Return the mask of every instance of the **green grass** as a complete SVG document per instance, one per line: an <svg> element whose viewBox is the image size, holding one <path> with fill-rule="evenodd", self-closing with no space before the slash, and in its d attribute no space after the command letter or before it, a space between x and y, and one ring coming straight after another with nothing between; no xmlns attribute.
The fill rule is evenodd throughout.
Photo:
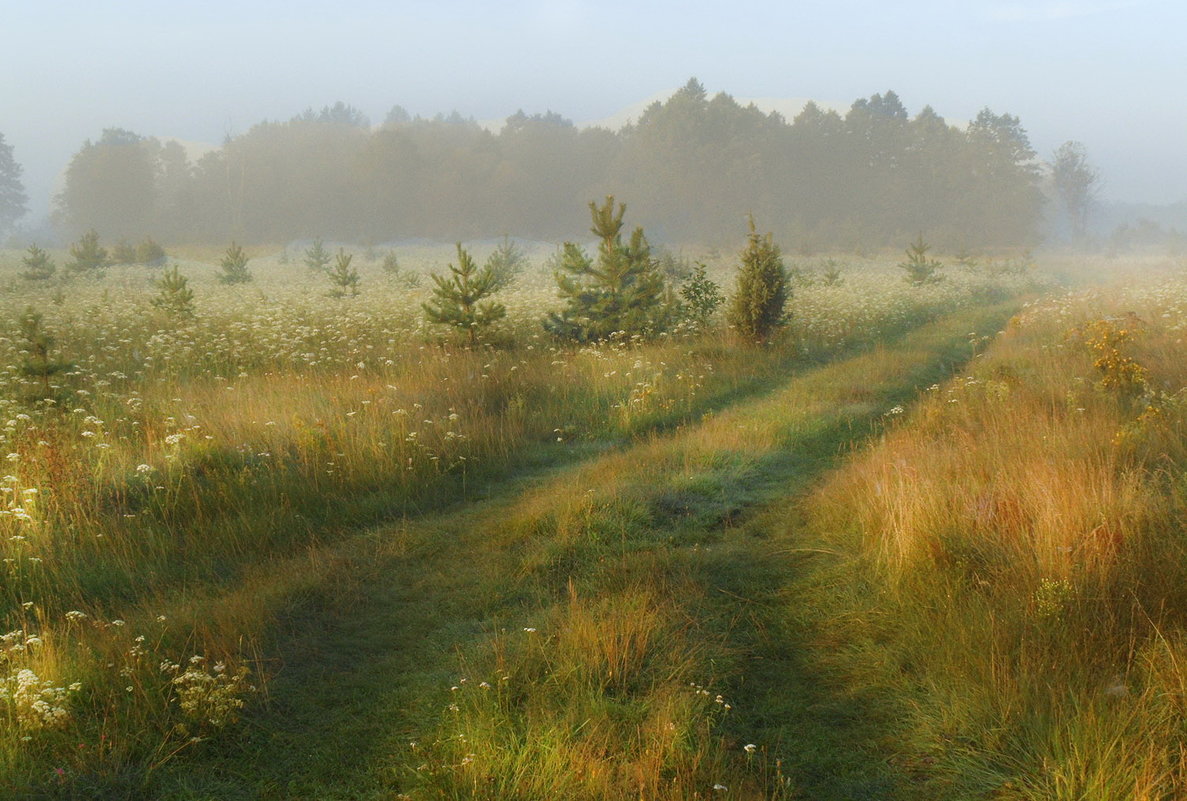
<svg viewBox="0 0 1187 801"><path fill-rule="evenodd" d="M299 665L338 664L332 654L306 658L300 629L308 616L331 636L351 586L370 604L378 582L397 581L393 592L421 592L420 615L451 631L467 619L473 626L451 640L478 669L502 619L531 614L586 634L605 665L565 674L579 703L560 711L537 692L538 715L586 733L558 750L559 737L516 722L537 712L505 712L508 725L548 759L522 756L498 772L538 782L537 796L560 791L571 763L590 763L583 792L595 797L630 783L719 773L703 744L723 730L722 706L664 686L621 685L624 673L649 675L657 664L685 665L711 682L728 673L699 667L709 650L682 651L688 621L712 641L721 600L702 588L703 560L777 494L786 477L820 470L807 455L861 433L832 422L878 416L883 398L863 387L824 391L832 406L784 396L790 381L885 342L880 359L894 364L906 342L900 335L937 317L1041 285L1044 277L962 269L940 284L909 288L892 265L865 260L846 269L843 285L798 280L787 335L771 348L740 349L723 328L586 347L552 341L541 332L540 317L557 302L549 269L526 270L505 298L509 316L485 347L466 350L423 319L427 282L394 281L369 263L358 298L328 298L325 278L276 258L253 259L251 285L221 286L214 264L190 259L180 264L195 292L194 317L174 318L151 306L157 269L115 266L104 275L29 282L0 267L0 452L7 466L0 477L0 686L27 684L54 704L37 708L26 691L0 706L0 792L142 793L162 772L220 746L227 709L246 701L258 711ZM38 309L53 344L45 358L72 364L44 383L16 321L28 305ZM739 413L775 396L824 418L782 430L779 415L729 428ZM526 686L559 680L551 653L522 653ZM654 565L668 551L686 555L656 567L662 586L644 574L619 587L610 566ZM458 515L468 529L430 547L421 542ZM385 647L335 647L346 654L336 676ZM347 687L316 718L351 709L361 695ZM617 737L633 738L639 758L625 768L614 755ZM402 254L411 273L440 268L427 252ZM249 665L258 694L229 679ZM685 603L658 615L649 607L684 593ZM717 258L710 270L730 284L734 266ZM426 731L425 715L398 715ZM473 503L491 519L466 518ZM292 637L273 622L292 620ZM372 640L366 621L354 636Z"/></svg>
<svg viewBox="0 0 1187 801"><path fill-rule="evenodd" d="M249 714L242 732L142 778L149 797L174 798L420 798L714 798L713 784L729 786L729 797L885 798L900 773L886 765L878 717L815 674L804 644L807 634L788 613L790 585L803 558L797 533L781 525L793 496L809 487L846 449L878 428L882 413L944 376L969 357L968 331L996 332L1009 310L996 307L956 315L897 339L877 351L790 376L765 394L738 402L700 422L575 465L546 468L462 508L375 530L338 550L324 580L309 587L270 630L263 651L274 674L269 699Z"/></svg>
<svg viewBox="0 0 1187 801"><path fill-rule="evenodd" d="M1187 631L1185 489L1187 413L1182 338L1187 287L1180 276L1050 300L1027 311L964 374L933 391L872 447L856 455L811 494L804 517L789 521L817 551L805 556L787 610L800 624L809 661L826 681L867 702L870 718L885 721L883 737L896 768L911 777L903 796L910 799L1000 798L1015 801L1175 800L1187 793L1183 720Z"/></svg>

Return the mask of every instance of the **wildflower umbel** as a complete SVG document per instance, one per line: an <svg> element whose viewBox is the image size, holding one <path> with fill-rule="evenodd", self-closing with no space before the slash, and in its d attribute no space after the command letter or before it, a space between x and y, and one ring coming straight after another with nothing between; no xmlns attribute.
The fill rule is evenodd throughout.
<svg viewBox="0 0 1187 801"><path fill-rule="evenodd" d="M81 690L81 685L76 683L63 687L42 679L32 669L20 668L0 679L0 710L6 707L9 719L19 730L28 731L60 727L69 720L70 714L67 706L69 697Z"/></svg>

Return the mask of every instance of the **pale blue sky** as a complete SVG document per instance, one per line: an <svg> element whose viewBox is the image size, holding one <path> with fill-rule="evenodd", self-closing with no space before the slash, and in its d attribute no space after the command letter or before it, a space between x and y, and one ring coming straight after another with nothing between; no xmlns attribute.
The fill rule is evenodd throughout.
<svg viewBox="0 0 1187 801"><path fill-rule="evenodd" d="M286 119L305 108L344 100L380 121L394 103L426 116L455 109L480 119L502 118L521 108L531 113L552 109L579 122L603 118L636 101L679 86L694 74L710 89L744 97L809 97L847 104L858 97L894 88L913 114L926 103L951 119L968 119L984 106L1018 115L1044 157L1066 139L1083 140L1102 173L1106 198L1160 202L1187 200L1187 48L1187 4L1170 0L1038 0L1034 2L860 2L853 0L790 2L639 2L564 0L339 2L283 1L128 2L0 0L4 44L0 51L0 131L14 147L37 211L47 208L51 181L86 138L96 138L105 127L126 127L139 133L215 143L264 119Z"/></svg>

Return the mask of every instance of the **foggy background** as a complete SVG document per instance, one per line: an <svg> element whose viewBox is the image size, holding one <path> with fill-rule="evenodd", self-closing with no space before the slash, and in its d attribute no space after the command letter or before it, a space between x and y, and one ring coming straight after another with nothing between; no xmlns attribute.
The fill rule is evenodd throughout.
<svg viewBox="0 0 1187 801"><path fill-rule="evenodd" d="M379 124L395 104L424 117L455 112L493 128L521 108L529 115L554 111L578 124L624 121L646 99L667 97L695 74L711 95L723 90L739 98L763 98L766 110L811 99L843 112L854 99L893 89L914 115L927 104L950 123L972 120L983 107L1019 117L1038 158L1046 161L1065 140L1080 140L1100 174L1101 216L1127 217L1108 203L1165 205L1187 200L1187 106L1180 101L1187 73L1180 42L1187 9L1165 0L947 3L799 2L795 3L601 2L550 0L537 2L351 2L333 5L307 2L118 3L0 2L9 36L0 52L0 129L23 169L33 227L47 216L65 166L86 140L97 141L108 127L189 143L192 157L267 120L288 120L305 110L344 101ZM1143 208L1144 216L1176 218L1177 210Z"/></svg>

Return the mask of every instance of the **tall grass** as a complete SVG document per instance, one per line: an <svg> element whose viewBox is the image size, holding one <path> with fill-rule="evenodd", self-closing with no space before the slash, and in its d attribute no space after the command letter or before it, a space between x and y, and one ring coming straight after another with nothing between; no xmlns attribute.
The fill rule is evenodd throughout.
<svg viewBox="0 0 1187 801"><path fill-rule="evenodd" d="M217 285L215 265L183 261L196 289L196 316L174 320L152 308L151 270L113 267L105 278L41 286L9 280L0 304L0 451L8 468L0 481L0 610L8 633L0 657L4 707L0 709L0 773L11 786L115 774L131 761L149 771L218 733L266 676L239 672L257 656L253 637L281 601L333 571L332 543L359 526L452 504L534 458L559 460L670 425L686 424L807 356L824 358L953 309L1016 290L1031 279L967 275L921 291L886 282L893 268L879 264L848 272L843 287L801 287L791 334L779 348L738 351L722 333L573 348L546 340L537 324L542 310L554 302L546 275L527 276L507 300L510 318L495 347L467 350L428 329L418 308L428 289L392 280L371 264L359 299L330 300L327 285L300 265L261 259L251 264L257 282L233 288ZM39 307L69 371L55 376L49 403L15 321L29 304ZM272 587L258 599L250 589Z"/></svg>
<svg viewBox="0 0 1187 801"><path fill-rule="evenodd" d="M640 442L630 450L601 457L527 493L482 533L498 551L510 551L518 572L489 576L483 612L495 630L466 644L457 677L443 699L440 720L417 737L396 763L407 766L403 784L414 798L618 799L633 798L795 798L800 790L774 750L746 726L766 716L749 675L779 589L768 584L764 559L772 558L762 525L745 526L755 507L810 479L813 471L830 462L845 435L912 390L918 378L942 372L947 361L968 353L966 330L996 328L1004 313L999 306L928 326L889 347L806 372L787 381L768 395L731 408L674 436Z"/></svg>
<svg viewBox="0 0 1187 801"><path fill-rule="evenodd" d="M919 798L1118 799L1178 798L1187 793L1182 718L1187 662L1187 542L1184 538L1187 506L1187 364L1181 357L1187 321L1187 284L1180 278L1147 280L1143 286L1080 293L1035 306L1020 316L965 376L931 390L928 398L819 490L812 503L812 526L826 548L846 555L804 586L804 603L820 605L818 656L855 692L871 692L885 702L900 767L915 777Z"/></svg>

